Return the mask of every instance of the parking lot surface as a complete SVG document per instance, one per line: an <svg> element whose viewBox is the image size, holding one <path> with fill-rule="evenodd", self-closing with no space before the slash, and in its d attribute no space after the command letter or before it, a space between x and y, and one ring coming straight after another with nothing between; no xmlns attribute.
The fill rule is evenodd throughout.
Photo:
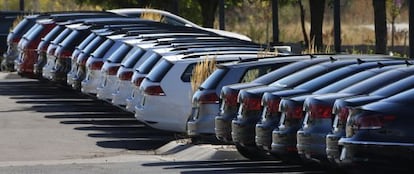
<svg viewBox="0 0 414 174"><path fill-rule="evenodd" d="M313 169L309 170L297 165L287 165L277 161L253 161L247 160L240 156L232 145L191 145L186 138L173 133L150 128L135 120L133 115L102 101L86 96L67 88L53 84L32 79L21 78L13 73L0 73L0 173L213 173L259 173L312 172L321 173L321 171Z"/></svg>

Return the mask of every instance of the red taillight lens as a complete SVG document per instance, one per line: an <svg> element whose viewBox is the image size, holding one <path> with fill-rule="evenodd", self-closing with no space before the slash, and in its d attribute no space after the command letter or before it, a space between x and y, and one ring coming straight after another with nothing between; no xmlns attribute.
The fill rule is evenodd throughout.
<svg viewBox="0 0 414 174"><path fill-rule="evenodd" d="M209 93L207 94L202 94L199 98L199 103L202 104L215 104L219 103L219 99L217 95L215 94L217 93Z"/></svg>
<svg viewBox="0 0 414 174"><path fill-rule="evenodd" d="M303 113L302 106L298 105L300 106L296 106L288 107L286 109L286 116L287 118L296 119L302 119L303 117Z"/></svg>
<svg viewBox="0 0 414 174"><path fill-rule="evenodd" d="M123 71L125 72L121 72L118 77L119 77L120 81L121 80L127 81L128 79L128 81L132 79L131 78L133 74L133 72L131 71Z"/></svg>
<svg viewBox="0 0 414 174"><path fill-rule="evenodd" d="M340 123L345 123L349 114L349 109L344 107L340 107L342 108L339 108L337 112L338 120Z"/></svg>
<svg viewBox="0 0 414 174"><path fill-rule="evenodd" d="M17 44L19 42L21 38L13 38L11 41L12 43Z"/></svg>
<svg viewBox="0 0 414 174"><path fill-rule="evenodd" d="M142 82L145 78L144 76L137 78L133 80L133 82L135 85L135 86L139 87L140 86Z"/></svg>
<svg viewBox="0 0 414 174"><path fill-rule="evenodd" d="M280 100L276 99L267 99L263 100L262 104L264 108L264 117L266 118L270 118L276 116L279 111Z"/></svg>
<svg viewBox="0 0 414 174"><path fill-rule="evenodd" d="M58 53L57 57L62 58L70 58L72 54L72 52L68 50L64 50L62 51L59 53Z"/></svg>
<svg viewBox="0 0 414 174"><path fill-rule="evenodd" d="M254 111L261 110L261 98L247 98L249 97L242 99L242 103L244 110L249 111Z"/></svg>
<svg viewBox="0 0 414 174"><path fill-rule="evenodd" d="M121 66L111 66L113 67L109 67L107 71L108 75L116 75L118 70L120 67Z"/></svg>
<svg viewBox="0 0 414 174"><path fill-rule="evenodd" d="M332 116L332 108L331 106L321 105L311 105L310 108L310 118L320 119L331 118Z"/></svg>
<svg viewBox="0 0 414 174"><path fill-rule="evenodd" d="M92 70L100 70L102 67L104 63L103 61L94 61L88 65L89 69Z"/></svg>
<svg viewBox="0 0 414 174"><path fill-rule="evenodd" d="M149 86L145 88L144 91L146 94L150 95L161 96L165 96L165 94L162 88L160 87L162 86Z"/></svg>
<svg viewBox="0 0 414 174"><path fill-rule="evenodd" d="M224 101L223 101L226 105L230 107L234 107L237 106L237 100L238 94L234 92L230 92L232 93L224 94L224 97L222 97Z"/></svg>
<svg viewBox="0 0 414 174"><path fill-rule="evenodd" d="M392 115L365 115L357 118L355 124L356 125L358 129L379 129L383 127L386 123L393 121L397 118L396 117Z"/></svg>

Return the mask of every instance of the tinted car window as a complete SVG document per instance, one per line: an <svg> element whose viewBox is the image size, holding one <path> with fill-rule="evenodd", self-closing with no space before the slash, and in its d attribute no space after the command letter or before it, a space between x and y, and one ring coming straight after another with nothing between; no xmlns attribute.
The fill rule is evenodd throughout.
<svg viewBox="0 0 414 174"><path fill-rule="evenodd" d="M122 61L122 60L127 54L127 53L131 50L132 46L127 44L122 44L108 59L107 61L114 63L118 63Z"/></svg>
<svg viewBox="0 0 414 174"><path fill-rule="evenodd" d="M71 33L71 30L69 29L64 29L66 30L62 30L64 31L60 33L52 42L54 43L58 43L60 42L67 36Z"/></svg>
<svg viewBox="0 0 414 174"><path fill-rule="evenodd" d="M30 32L28 36L26 36L27 40L32 40L36 38L38 35L39 37L39 34L43 31L44 27L45 26L39 25L35 28L34 29L31 33Z"/></svg>
<svg viewBox="0 0 414 174"><path fill-rule="evenodd" d="M18 23L18 25L14 28L12 32L13 32L13 34L19 35L23 34L23 32L27 30L30 24L30 21L27 19L23 19L22 21Z"/></svg>
<svg viewBox="0 0 414 174"><path fill-rule="evenodd" d="M146 77L148 79L154 82L160 82L164 76L170 69L173 65L172 63L166 60L162 60L159 64L156 65L153 69Z"/></svg>
<svg viewBox="0 0 414 174"><path fill-rule="evenodd" d="M414 76L410 76L410 77L405 78L394 83L386 86L375 91L370 94L373 95L381 95L388 96L393 94L397 91L399 91L402 89L406 89L413 86L412 82L414 82Z"/></svg>
<svg viewBox="0 0 414 174"><path fill-rule="evenodd" d="M314 74L322 72L326 70L326 68L321 66L315 66L308 68L298 72L292 74L277 81L271 84L271 86L290 87L294 86L295 84L300 83L301 79L306 79L309 77L313 76Z"/></svg>
<svg viewBox="0 0 414 174"><path fill-rule="evenodd" d="M84 39L86 33L85 30L81 31L77 30L74 30L62 41L61 45L67 48L74 48L78 43Z"/></svg>
<svg viewBox="0 0 414 174"><path fill-rule="evenodd" d="M90 43L86 45L87 46L83 48L84 52L89 53L98 47L104 40L102 37L95 37Z"/></svg>
<svg viewBox="0 0 414 174"><path fill-rule="evenodd" d="M212 89L216 88L216 87L229 70L228 68L218 68L200 85L200 88L205 89Z"/></svg>
<svg viewBox="0 0 414 174"><path fill-rule="evenodd" d="M315 94L323 94L332 91L336 91L340 89L342 89L348 86L350 85L348 84L353 84L357 82L359 82L375 75L375 73L370 71L363 71L365 72L358 73L348 77L340 80L340 81L335 82L315 92Z"/></svg>
<svg viewBox="0 0 414 174"><path fill-rule="evenodd" d="M384 73L380 75L372 77L357 84L351 86L345 89L340 91L340 93L360 93L361 91L362 90L366 89L371 88L374 86L382 86L386 84L389 84L393 82L401 76L401 73L393 71L388 72L390 73Z"/></svg>
<svg viewBox="0 0 414 174"><path fill-rule="evenodd" d="M142 56L145 52L145 50L141 48L139 48L135 50L134 51L122 65L127 68L132 68L136 63Z"/></svg>
<svg viewBox="0 0 414 174"><path fill-rule="evenodd" d="M412 97L414 94L414 89L410 89L410 90L402 92L396 95L390 97L384 100L386 100L387 101L401 103L408 104L406 105L414 103L413 97Z"/></svg>
<svg viewBox="0 0 414 174"><path fill-rule="evenodd" d="M184 82L190 82L191 80L191 79L195 65L197 64L195 63L191 63L193 64L189 64L181 76L181 80Z"/></svg>
<svg viewBox="0 0 414 174"><path fill-rule="evenodd" d="M77 47L77 48L82 49L83 49L87 46L90 45L90 44L96 36L96 35L92 33L86 37Z"/></svg>
<svg viewBox="0 0 414 174"><path fill-rule="evenodd" d="M43 40L48 41L52 40L53 39L60 33L61 33L62 30L64 30L64 27L60 26L55 26L44 38Z"/></svg>
<svg viewBox="0 0 414 174"><path fill-rule="evenodd" d="M115 43L114 41L110 39L106 39L106 41L104 41L104 43L99 46L92 54L94 58L102 58L105 54L108 49Z"/></svg>
<svg viewBox="0 0 414 174"><path fill-rule="evenodd" d="M152 53L147 59L147 60L143 62L143 64L136 70L139 72L143 74L147 74L161 58L161 55L160 55L156 53Z"/></svg>
<svg viewBox="0 0 414 174"><path fill-rule="evenodd" d="M260 66L252 67L248 68L248 69L243 76L241 80L241 83L251 82L252 81L259 77L272 71L281 66L266 65L268 66Z"/></svg>

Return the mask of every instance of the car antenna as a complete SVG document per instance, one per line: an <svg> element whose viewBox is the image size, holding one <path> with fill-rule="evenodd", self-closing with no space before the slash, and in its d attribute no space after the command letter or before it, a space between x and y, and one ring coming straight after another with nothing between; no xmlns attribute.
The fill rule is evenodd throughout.
<svg viewBox="0 0 414 174"><path fill-rule="evenodd" d="M360 64L364 63L366 61L364 61L359 58L357 58L357 63Z"/></svg>
<svg viewBox="0 0 414 174"><path fill-rule="evenodd" d="M312 54L309 54L309 55L311 59L316 58L318 57Z"/></svg>
<svg viewBox="0 0 414 174"><path fill-rule="evenodd" d="M329 57L332 62L335 61L337 61L337 59L331 56Z"/></svg>
<svg viewBox="0 0 414 174"><path fill-rule="evenodd" d="M377 65L380 67L384 67L385 65L383 63L379 62L377 62Z"/></svg>

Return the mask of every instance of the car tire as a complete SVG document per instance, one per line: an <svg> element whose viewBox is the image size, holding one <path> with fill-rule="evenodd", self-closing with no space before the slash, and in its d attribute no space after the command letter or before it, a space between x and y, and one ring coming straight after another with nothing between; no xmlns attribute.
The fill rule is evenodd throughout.
<svg viewBox="0 0 414 174"><path fill-rule="evenodd" d="M259 161L270 160L274 160L275 158L264 151L255 146L249 146L247 147L237 144L235 145L238 152L244 157L251 160Z"/></svg>

